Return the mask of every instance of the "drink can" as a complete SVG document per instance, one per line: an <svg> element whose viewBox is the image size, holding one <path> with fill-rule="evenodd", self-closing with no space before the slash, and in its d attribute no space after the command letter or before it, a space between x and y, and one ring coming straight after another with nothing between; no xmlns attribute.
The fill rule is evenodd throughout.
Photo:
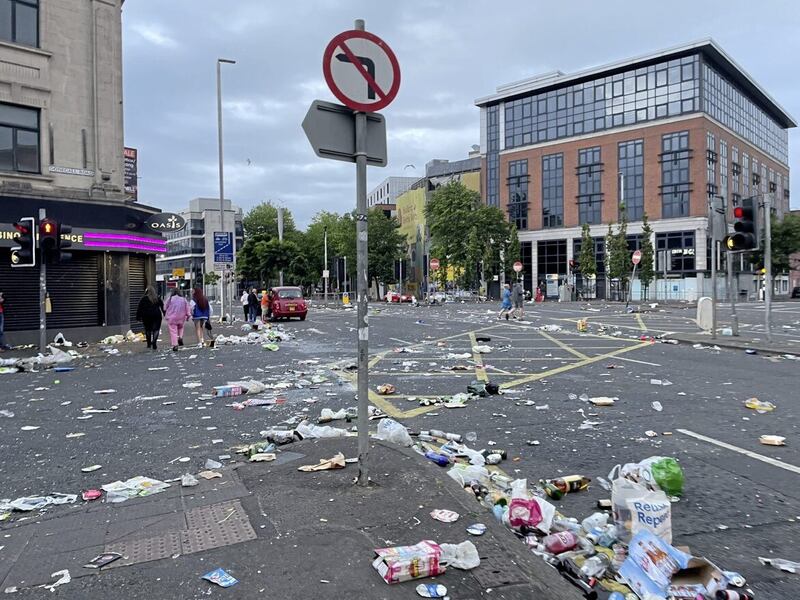
<svg viewBox="0 0 800 600"><path fill-rule="evenodd" d="M716 592L716 600L754 600L754 597L750 594L745 592L733 590L720 590Z"/></svg>

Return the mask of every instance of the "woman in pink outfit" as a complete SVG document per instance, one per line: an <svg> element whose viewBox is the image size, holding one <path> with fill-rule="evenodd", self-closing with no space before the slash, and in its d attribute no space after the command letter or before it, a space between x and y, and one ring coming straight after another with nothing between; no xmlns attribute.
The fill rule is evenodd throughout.
<svg viewBox="0 0 800 600"><path fill-rule="evenodd" d="M167 322L173 351L177 351L179 346L183 346L183 333L185 323L191 318L191 314L189 304L179 289L174 288L165 306L165 317Z"/></svg>

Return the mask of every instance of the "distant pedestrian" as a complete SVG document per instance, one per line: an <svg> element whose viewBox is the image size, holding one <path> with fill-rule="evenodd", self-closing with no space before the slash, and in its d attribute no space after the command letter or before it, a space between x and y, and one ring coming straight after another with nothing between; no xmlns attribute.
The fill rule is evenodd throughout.
<svg viewBox="0 0 800 600"><path fill-rule="evenodd" d="M5 314L4 303L5 302L3 293L4 292L0 291L0 352L12 349L11 347L5 343L4 330L4 318Z"/></svg>
<svg viewBox="0 0 800 600"><path fill-rule="evenodd" d="M183 336L185 323L189 320L191 315L189 305L181 290L173 287L170 298L167 301L165 307L165 315L167 322L173 351L177 351L179 346L184 346Z"/></svg>
<svg viewBox="0 0 800 600"><path fill-rule="evenodd" d="M211 309L210 304L200 287L194 287L192 301L190 305L192 318L194 322L197 339L199 347L204 347L204 341L205 329L210 327L209 323L211 315Z"/></svg>
<svg viewBox="0 0 800 600"><path fill-rule="evenodd" d="M514 318L521 320L524 318L524 307L523 303L524 299L523 290L521 282L518 281L513 284L511 295L514 308L513 312L514 314Z"/></svg>
<svg viewBox="0 0 800 600"><path fill-rule="evenodd" d="M537 302L544 302L546 297L546 292L547 288L544 281L540 281L537 290Z"/></svg>
<svg viewBox="0 0 800 600"><path fill-rule="evenodd" d="M244 320L248 322L248 316L249 311L248 302L248 297L249 295L247 289L245 288L242 293L240 300L242 307L244 315Z"/></svg>
<svg viewBox="0 0 800 600"><path fill-rule="evenodd" d="M269 309L270 299L271 293L268 293L267 290L262 290L261 299L260 298L261 318L262 322L266 323L268 319L269 315Z"/></svg>
<svg viewBox="0 0 800 600"><path fill-rule="evenodd" d="M498 315L498 319L502 319L504 316L507 321L508 319L513 307L511 299L511 290L509 284L505 282L503 289L501 293L501 310Z"/></svg>
<svg viewBox="0 0 800 600"><path fill-rule="evenodd" d="M153 286L148 286L143 296L140 300L137 308L136 319L142 322L144 326L147 344L147 348L157 349L157 341L159 336L164 310L164 305L162 300L157 294Z"/></svg>
<svg viewBox="0 0 800 600"><path fill-rule="evenodd" d="M248 316L247 320L251 323L255 323L258 313L260 306L256 288L254 286L248 295Z"/></svg>

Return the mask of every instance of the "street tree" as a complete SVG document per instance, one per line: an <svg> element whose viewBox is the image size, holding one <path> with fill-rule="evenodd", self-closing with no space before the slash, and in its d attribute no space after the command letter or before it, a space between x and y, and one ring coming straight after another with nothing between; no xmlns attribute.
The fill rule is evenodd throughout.
<svg viewBox="0 0 800 600"><path fill-rule="evenodd" d="M582 227L582 233L580 251L578 261L581 277L583 292L586 292L587 283L596 277L597 271L597 266L595 252L594 241L590 234L590 228L588 224L584 223Z"/></svg>
<svg viewBox="0 0 800 600"><path fill-rule="evenodd" d="M653 231L651 227L646 212L643 216L642 234L640 250L641 250L641 260L639 264L639 276L642 288L641 295L642 299L646 299L648 296L649 287L655 277L654 248L652 242L652 235Z"/></svg>
<svg viewBox="0 0 800 600"><path fill-rule="evenodd" d="M771 222L771 239L772 271L774 275L788 272L792 267L791 255L800 251L800 215L788 214L780 221L773 215ZM764 237L765 232L762 226L760 248L753 253L753 262L760 268L764 268L764 250L766 246Z"/></svg>
<svg viewBox="0 0 800 600"><path fill-rule="evenodd" d="M259 235L263 235L271 238L273 237L278 238L278 214L277 207L270 201L268 201L253 207L243 218L243 225L244 231L247 237ZM297 230L290 210L283 209L284 239L292 239L295 241Z"/></svg>
<svg viewBox="0 0 800 600"><path fill-rule="evenodd" d="M504 254L504 268L507 278L512 279L516 279L518 275L516 273L513 269L513 264L516 262L521 260L521 248L519 240L517 228L514 224L510 224L508 239Z"/></svg>
<svg viewBox="0 0 800 600"><path fill-rule="evenodd" d="M368 214L368 279L376 285L380 282L389 282L394 280L394 263L403 256L402 250L405 240L399 229L399 224L396 218L386 216L381 210L371 210Z"/></svg>
<svg viewBox="0 0 800 600"><path fill-rule="evenodd" d="M203 281L205 285L214 285L218 283L220 278L219 274L215 272L211 271L204 274Z"/></svg>
<svg viewBox="0 0 800 600"><path fill-rule="evenodd" d="M630 253L627 241L627 219L626 214L622 212L620 221L618 224L616 233L611 234L608 263L608 274L610 278L619 280L620 286L619 291L623 296L626 290L631 266L630 259Z"/></svg>
<svg viewBox="0 0 800 600"><path fill-rule="evenodd" d="M480 196L477 192L470 190L460 182L451 182L435 190L425 209L431 240L431 255L440 258L440 268L437 275L442 285L446 282L448 267L452 266L463 270L467 260L468 249L465 240L469 238L470 231L481 217L480 213L482 209Z"/></svg>

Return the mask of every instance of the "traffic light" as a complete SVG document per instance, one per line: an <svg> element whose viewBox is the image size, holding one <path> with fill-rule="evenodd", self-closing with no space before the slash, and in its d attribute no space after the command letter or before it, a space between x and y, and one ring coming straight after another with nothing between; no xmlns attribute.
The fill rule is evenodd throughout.
<svg viewBox="0 0 800 600"><path fill-rule="evenodd" d="M43 260L49 263L58 263L70 260L72 256L70 252L64 252L63 249L71 247L72 242L68 240L62 240L62 234L69 234L73 229L69 226L63 225L52 219L46 218L41 221L39 228L39 245L43 254Z"/></svg>
<svg viewBox="0 0 800 600"><path fill-rule="evenodd" d="M742 200L740 205L735 207L733 212L734 220L734 233L727 236L724 241L726 249L730 251L749 251L758 249L759 245L757 210L757 198L751 197Z"/></svg>
<svg viewBox="0 0 800 600"><path fill-rule="evenodd" d="M13 224L19 235L16 239L17 245L11 248L11 267L32 267L36 265L36 238L35 217L23 217L20 221Z"/></svg>

